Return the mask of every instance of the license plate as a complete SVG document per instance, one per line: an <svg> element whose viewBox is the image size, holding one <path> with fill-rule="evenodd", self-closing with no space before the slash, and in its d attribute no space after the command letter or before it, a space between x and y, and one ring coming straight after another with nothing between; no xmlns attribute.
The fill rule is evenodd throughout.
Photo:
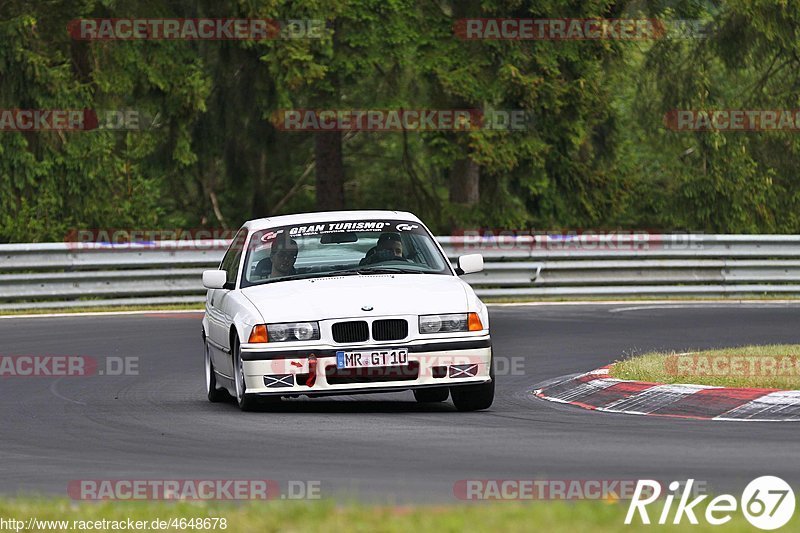
<svg viewBox="0 0 800 533"><path fill-rule="evenodd" d="M337 369L356 368L366 368L399 365L404 365L408 363L408 350L405 348L387 348L389 349L375 350L351 351L337 351Z"/></svg>

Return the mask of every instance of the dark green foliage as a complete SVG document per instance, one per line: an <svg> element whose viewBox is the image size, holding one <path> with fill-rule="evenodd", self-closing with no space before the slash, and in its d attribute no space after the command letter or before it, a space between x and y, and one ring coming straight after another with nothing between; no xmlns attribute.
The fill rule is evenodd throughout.
<svg viewBox="0 0 800 533"><path fill-rule="evenodd" d="M235 227L248 218L315 209L314 133L279 132L270 120L277 110L291 108L385 109L524 109L533 120L527 131L415 132L347 132L342 141L346 207L413 210L442 234L459 227L687 229L714 232L799 232L798 141L797 132L677 132L664 129L663 114L674 109L799 109L800 7L792 2L734 0L729 2L681 1L370 0L154 1L75 0L32 2L9 0L0 3L0 109L137 109L149 119L143 131L0 133L0 241L60 241L71 228L116 228ZM66 31L69 20L100 17L245 17L325 20L324 38L262 41L74 41ZM706 20L710 31L707 39L666 39L655 42L583 41L463 41L453 35L453 19L465 17L524 17L629 18L646 17ZM452 168L466 158L479 165L479 200L471 204L452 203Z"/></svg>

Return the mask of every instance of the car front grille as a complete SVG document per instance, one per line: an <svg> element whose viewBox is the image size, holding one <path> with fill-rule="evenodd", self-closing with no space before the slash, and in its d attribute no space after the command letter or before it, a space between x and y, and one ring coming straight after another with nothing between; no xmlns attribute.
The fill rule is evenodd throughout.
<svg viewBox="0 0 800 533"><path fill-rule="evenodd" d="M377 320L372 323L372 333L373 339L379 341L398 340L406 338L408 335L408 324L406 320L400 319L389 319L385 320Z"/></svg>
<svg viewBox="0 0 800 533"><path fill-rule="evenodd" d="M341 322L333 324L332 329L333 340L338 343L347 343L364 342L368 340L369 336L369 329L366 321L353 321L349 322Z"/></svg>

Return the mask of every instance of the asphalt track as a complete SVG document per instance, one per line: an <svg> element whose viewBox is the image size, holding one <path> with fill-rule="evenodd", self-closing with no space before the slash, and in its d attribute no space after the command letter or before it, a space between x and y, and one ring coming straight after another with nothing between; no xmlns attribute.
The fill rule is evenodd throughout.
<svg viewBox="0 0 800 533"><path fill-rule="evenodd" d="M656 349L684 350L756 343L800 343L800 304L666 305L632 304L491 307L495 356L507 363L498 377L497 398L491 411L459 414L450 403L430 406L416 404L410 393L290 400L276 412L242 413L232 404L210 404L205 400L199 314L0 319L0 355L44 354L139 357L139 375L48 378L0 378L0 494L41 493L65 496L70 479L235 479L320 480L322 496L378 502L452 503L454 481L466 479L694 479L706 481L712 490L739 493L749 480L762 475L778 475L800 488L800 424L712 422L597 413L531 398L534 385L565 375L594 369L628 353Z"/></svg>

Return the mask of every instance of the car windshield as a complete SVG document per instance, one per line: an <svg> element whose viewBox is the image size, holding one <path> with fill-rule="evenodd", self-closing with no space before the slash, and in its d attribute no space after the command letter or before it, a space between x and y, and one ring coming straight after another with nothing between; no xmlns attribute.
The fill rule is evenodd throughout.
<svg viewBox="0 0 800 533"><path fill-rule="evenodd" d="M296 279L341 275L366 275L378 273L415 274L452 274L449 264L437 247L428 231L419 223L394 220L363 220L353 221L344 220L332 222L308 223L277 227L254 232L249 240L241 288L266 283Z"/></svg>

